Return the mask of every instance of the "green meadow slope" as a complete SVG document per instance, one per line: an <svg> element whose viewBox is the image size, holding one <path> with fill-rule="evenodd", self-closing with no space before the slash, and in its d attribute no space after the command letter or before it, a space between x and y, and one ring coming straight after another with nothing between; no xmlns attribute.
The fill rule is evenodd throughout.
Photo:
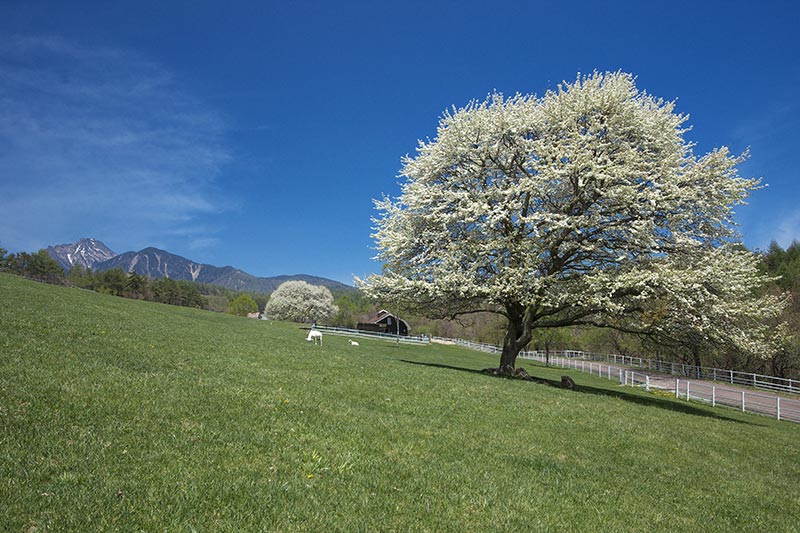
<svg viewBox="0 0 800 533"><path fill-rule="evenodd" d="M571 392L543 384L492 378L477 371L496 363L495 358L449 346L417 347L365 340L351 347L346 338L326 336L322 348L306 344L300 325L264 322L44 285L0 273L0 530L297 531L482 531L493 530L582 531L796 531L800 521L800 425L693 404L619 386L596 377L571 373L580 390ZM564 371L527 364L530 373L557 382Z"/></svg>

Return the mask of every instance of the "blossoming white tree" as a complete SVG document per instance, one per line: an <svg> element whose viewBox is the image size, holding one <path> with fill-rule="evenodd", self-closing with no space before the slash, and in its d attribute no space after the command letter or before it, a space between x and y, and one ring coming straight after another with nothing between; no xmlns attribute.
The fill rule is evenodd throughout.
<svg viewBox="0 0 800 533"><path fill-rule="evenodd" d="M385 272L358 282L368 294L386 301L402 300L436 315L449 316L481 311L500 313L509 320L498 371L513 373L516 357L536 329L582 324L665 335L689 328L709 338L746 344L761 329L747 330L779 310L778 299L755 299L751 290L765 280L756 272L754 256L737 248L732 210L759 186L759 180L739 177L736 167L746 156L732 156L725 147L697 158L684 138L686 117L674 112L674 105L637 90L633 76L617 72L579 77L540 98L522 94L507 99L498 93L443 115L435 139L420 143L416 157L405 157L401 174L406 178L399 198L378 200L375 239Z"/></svg>
<svg viewBox="0 0 800 533"><path fill-rule="evenodd" d="M316 322L328 320L338 312L338 308L334 303L334 299L331 292L327 287L314 285L301 281L288 281L281 284L271 295L265 309L265 314L275 319L302 322Z"/></svg>

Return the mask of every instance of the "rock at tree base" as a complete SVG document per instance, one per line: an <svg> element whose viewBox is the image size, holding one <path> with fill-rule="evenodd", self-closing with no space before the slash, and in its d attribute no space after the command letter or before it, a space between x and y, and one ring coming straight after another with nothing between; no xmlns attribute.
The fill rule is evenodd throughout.
<svg viewBox="0 0 800 533"><path fill-rule="evenodd" d="M514 373L514 377L525 380L530 381L532 380L532 378L527 372L524 368L517 368Z"/></svg>
<svg viewBox="0 0 800 533"><path fill-rule="evenodd" d="M508 365L498 368L486 368L482 370L482 373L501 377L521 379L527 381L537 381L531 376L530 376L524 368L519 368L515 369Z"/></svg>

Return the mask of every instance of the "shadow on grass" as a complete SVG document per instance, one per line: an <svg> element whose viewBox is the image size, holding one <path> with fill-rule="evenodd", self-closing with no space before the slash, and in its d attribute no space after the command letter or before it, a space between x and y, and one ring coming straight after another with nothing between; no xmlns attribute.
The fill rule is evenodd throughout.
<svg viewBox="0 0 800 533"><path fill-rule="evenodd" d="M643 406L654 407L687 414L706 417L736 423L759 426L762 424L736 419L713 412L711 407L703 407L664 398L645 396L622 390L614 390L604 389L583 385L577 385L573 392L616 398ZM458 371L481 375L494 379L509 379L509 378L487 374L480 370L444 364L415 361L400 359L401 362L417 365ZM561 380L543 378L532 375L533 383L543 384L561 389Z"/></svg>

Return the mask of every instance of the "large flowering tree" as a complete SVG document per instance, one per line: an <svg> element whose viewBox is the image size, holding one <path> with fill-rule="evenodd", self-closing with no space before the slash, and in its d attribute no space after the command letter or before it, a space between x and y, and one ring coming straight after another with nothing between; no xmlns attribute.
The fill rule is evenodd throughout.
<svg viewBox="0 0 800 533"><path fill-rule="evenodd" d="M443 114L435 139L420 143L417 156L404 158L401 176L405 177L400 198L377 200L376 241L384 272L358 281L367 294L390 301L402 300L441 317L488 310L505 316L508 321L499 368L504 373L513 371L517 354L531 340L534 329L587 324L673 338L690 331L712 342L751 343L751 335L763 334L762 319L779 311L779 300L753 297L753 289L766 280L755 269L756 257L737 246L732 210L760 185L758 180L739 177L736 167L744 158L721 148L700 157L694 156L691 143L684 139L686 117L674 112L674 105L638 90L631 75L617 72L584 76L540 97L520 95L505 99L500 93Z"/></svg>

